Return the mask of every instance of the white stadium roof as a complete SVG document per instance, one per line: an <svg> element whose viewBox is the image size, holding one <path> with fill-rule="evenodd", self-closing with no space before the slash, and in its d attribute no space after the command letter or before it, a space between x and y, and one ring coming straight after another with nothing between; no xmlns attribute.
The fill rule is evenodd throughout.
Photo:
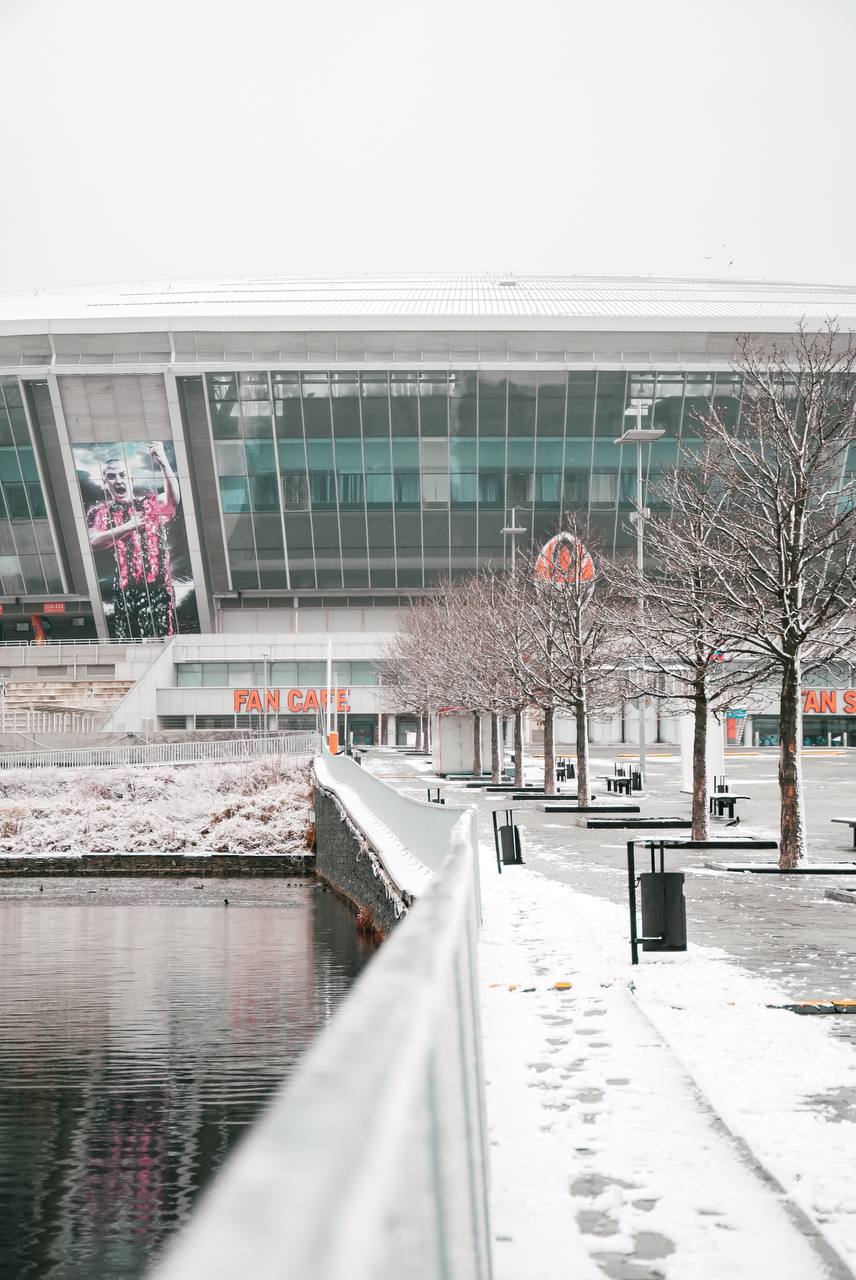
<svg viewBox="0 0 856 1280"><path fill-rule="evenodd" d="M7 333L81 330L190 328L267 327L462 328L632 328L790 331L802 318L813 326L835 316L844 328L856 327L856 286L727 280L636 277L528 276L509 274L441 276L308 278L270 277L201 282L143 283L84 289L46 290L0 295L0 329Z"/></svg>

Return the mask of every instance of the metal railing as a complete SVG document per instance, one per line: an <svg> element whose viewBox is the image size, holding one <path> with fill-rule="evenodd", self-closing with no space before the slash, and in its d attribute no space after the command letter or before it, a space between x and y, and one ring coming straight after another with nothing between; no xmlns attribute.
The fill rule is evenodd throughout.
<svg viewBox="0 0 856 1280"><path fill-rule="evenodd" d="M90 646L119 646L123 647L150 646L161 646L168 642L172 637L148 637L133 639L119 639L107 637L83 637L47 638L43 640L27 639L8 639L0 640L0 648L21 647L42 648L59 647Z"/></svg>
<svg viewBox="0 0 856 1280"><path fill-rule="evenodd" d="M473 849L477 849L478 843L475 808L463 808L450 805L438 806L407 797L366 769L357 766L351 758L344 755L333 756L325 752L323 759L323 771L336 791L340 787L354 790L373 815L407 851L431 871L438 873L443 865L453 830L464 812L469 814L472 825L470 838ZM475 903L479 918L481 907L478 857L473 857L473 867ZM373 833L365 832L370 841Z"/></svg>
<svg viewBox="0 0 856 1280"><path fill-rule="evenodd" d="M51 734L67 732L78 733L92 733L95 729L96 715L91 712L64 710L53 711L44 709L15 709L8 712L5 708L0 709L0 732L33 734L34 733Z"/></svg>
<svg viewBox="0 0 856 1280"><path fill-rule="evenodd" d="M85 748L73 748L45 751L0 753L0 769L57 767L74 768L109 767L131 765L188 764L210 761L245 760L276 756L314 757L320 748L320 736L315 733L295 733L268 737L262 736L233 740L194 741Z"/></svg>
<svg viewBox="0 0 856 1280"><path fill-rule="evenodd" d="M488 1162L477 976L476 847L474 811L427 805L404 798L348 760L335 759L336 775L386 822L409 813L408 837L431 852L437 874L367 968L288 1084L243 1141L153 1274L159 1280L232 1280L236 1276L326 1280L490 1280L492 1269L487 1187Z"/></svg>

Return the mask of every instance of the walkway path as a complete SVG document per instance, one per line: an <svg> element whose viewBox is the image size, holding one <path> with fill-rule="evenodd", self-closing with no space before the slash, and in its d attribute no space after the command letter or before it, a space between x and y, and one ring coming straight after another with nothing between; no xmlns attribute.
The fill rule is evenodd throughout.
<svg viewBox="0 0 856 1280"><path fill-rule="evenodd" d="M489 827L490 800L480 797L484 907L481 966L498 1280L545 1280L601 1276L624 1280L682 1280L843 1277L856 1259L856 1060L850 1043L831 1035L830 1020L800 1017L769 1007L787 996L768 981L777 948L768 941L740 955L756 972L735 963L726 946L732 926L721 926L720 949L695 944L699 922L691 909L689 954L646 958L635 971L628 964L626 909L620 878L623 833L604 836L569 826L529 806L523 819L526 865L497 875ZM777 899L783 886L741 880L706 894L703 913L708 941L717 931L717 918L738 891L760 895L764 913L781 913L784 931L790 905ZM424 796L425 765L393 753L375 752L365 762L407 793ZM804 903L790 899L791 930L804 914ZM450 787L449 800L472 802L474 795Z"/></svg>

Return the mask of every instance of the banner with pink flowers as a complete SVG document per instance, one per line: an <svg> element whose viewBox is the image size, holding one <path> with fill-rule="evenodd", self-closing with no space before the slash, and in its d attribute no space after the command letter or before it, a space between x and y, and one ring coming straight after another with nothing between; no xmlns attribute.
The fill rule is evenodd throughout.
<svg viewBox="0 0 856 1280"><path fill-rule="evenodd" d="M169 441L126 442L73 445L74 457L109 635L118 639L162 637L199 631L199 619L173 444Z"/></svg>

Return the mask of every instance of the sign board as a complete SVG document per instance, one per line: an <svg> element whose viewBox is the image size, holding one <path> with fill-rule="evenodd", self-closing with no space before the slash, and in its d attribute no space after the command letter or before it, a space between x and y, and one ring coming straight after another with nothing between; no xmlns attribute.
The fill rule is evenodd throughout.
<svg viewBox="0 0 856 1280"><path fill-rule="evenodd" d="M43 604L42 613L45 614L64 614L66 611L66 604L62 601L48 601Z"/></svg>
<svg viewBox="0 0 856 1280"><path fill-rule="evenodd" d="M576 587L593 582L595 575L595 568L590 554L582 542L570 533L561 532L552 538L542 547L535 564L534 575L536 582L544 582L560 588Z"/></svg>
<svg viewBox="0 0 856 1280"><path fill-rule="evenodd" d="M856 715L856 689L810 689L803 691L803 714Z"/></svg>
<svg viewBox="0 0 856 1280"><path fill-rule="evenodd" d="M738 720L746 719L747 715L747 709L729 709L726 714L728 718Z"/></svg>
<svg viewBox="0 0 856 1280"><path fill-rule="evenodd" d="M233 690L233 709L237 714L287 711L292 714L305 714L326 710L328 703L328 690L311 688L270 689L247 688ZM335 712L350 712L349 691L346 687L331 689Z"/></svg>

